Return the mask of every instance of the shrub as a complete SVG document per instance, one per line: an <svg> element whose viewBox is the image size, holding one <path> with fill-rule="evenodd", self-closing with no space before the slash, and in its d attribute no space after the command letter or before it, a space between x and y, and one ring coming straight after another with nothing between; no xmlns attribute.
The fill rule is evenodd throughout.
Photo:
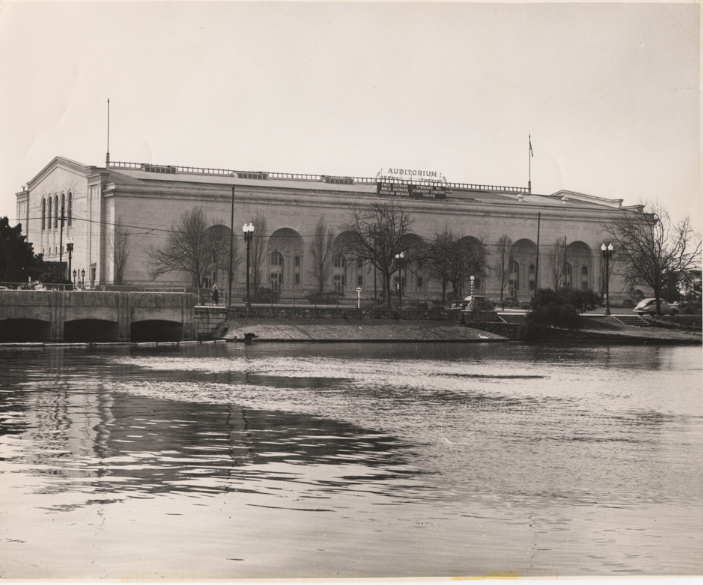
<svg viewBox="0 0 703 585"><path fill-rule="evenodd" d="M581 291L563 288L558 291L550 289L539 289L536 293L531 302L532 311L527 316L527 325L535 328L560 327L571 329L582 327L582 320L578 313L585 308L590 307L594 303L600 300L600 297L591 291Z"/></svg>
<svg viewBox="0 0 703 585"><path fill-rule="evenodd" d="M623 301L622 306L625 308L632 308L636 305L635 304L632 299L627 299Z"/></svg>
<svg viewBox="0 0 703 585"><path fill-rule="evenodd" d="M542 328L550 326L562 328L575 329L582 326L581 318L576 308L571 305L567 304L560 305L555 302L550 302L545 305L540 306L534 309L528 314L526 318L528 326Z"/></svg>
<svg viewBox="0 0 703 585"><path fill-rule="evenodd" d="M251 297L251 303L260 304L265 304L278 303L280 293L270 288L260 287ZM246 301L246 297L244 297L243 301Z"/></svg>
<svg viewBox="0 0 703 585"><path fill-rule="evenodd" d="M343 293L335 291L328 291L326 292L313 292L306 296L306 298L310 304L331 305L335 305L339 299L343 297Z"/></svg>

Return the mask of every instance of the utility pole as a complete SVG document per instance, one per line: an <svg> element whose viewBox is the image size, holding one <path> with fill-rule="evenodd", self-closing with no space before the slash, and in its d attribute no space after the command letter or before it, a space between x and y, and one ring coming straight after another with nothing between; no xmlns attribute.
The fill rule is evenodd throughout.
<svg viewBox="0 0 703 585"><path fill-rule="evenodd" d="M235 186L233 184L232 188L231 211L231 235L230 244L228 286L228 299L227 303L231 307L232 287L233 259L233 255L234 233L233 229L234 213Z"/></svg>
<svg viewBox="0 0 703 585"><path fill-rule="evenodd" d="M528 193L532 194L531 193L531 159L533 156L533 152L531 144L531 135L528 134Z"/></svg>
<svg viewBox="0 0 703 585"><path fill-rule="evenodd" d="M538 212L537 240L536 266L535 285L535 294L539 287L539 268L540 234L541 212Z"/></svg>
<svg viewBox="0 0 703 585"><path fill-rule="evenodd" d="M63 194L62 199L60 221L60 247L59 245L60 259L59 268L61 280L64 280L63 267L62 261L63 249L62 239L64 218L64 209Z"/></svg>
<svg viewBox="0 0 703 585"><path fill-rule="evenodd" d="M568 286L567 281L567 240L566 236L564 236L563 263L563 271L564 285L565 289ZM573 279L573 274L572 277Z"/></svg>
<svg viewBox="0 0 703 585"><path fill-rule="evenodd" d="M109 167L110 162L109 145L109 134L110 112L110 101L108 97L107 104L107 144L106 163L106 167Z"/></svg>

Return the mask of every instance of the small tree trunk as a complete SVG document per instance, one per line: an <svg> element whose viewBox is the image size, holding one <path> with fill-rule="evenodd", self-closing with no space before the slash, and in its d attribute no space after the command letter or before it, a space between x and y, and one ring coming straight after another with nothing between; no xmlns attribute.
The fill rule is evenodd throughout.
<svg viewBox="0 0 703 585"><path fill-rule="evenodd" d="M386 294L387 309L390 310L392 309L391 284L391 274L387 271L384 275Z"/></svg>

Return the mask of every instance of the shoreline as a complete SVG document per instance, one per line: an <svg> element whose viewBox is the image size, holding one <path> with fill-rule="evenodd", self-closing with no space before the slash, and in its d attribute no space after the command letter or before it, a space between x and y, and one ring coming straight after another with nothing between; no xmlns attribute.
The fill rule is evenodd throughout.
<svg viewBox="0 0 703 585"><path fill-rule="evenodd" d="M520 343L546 345L557 344L616 345L702 345L700 332L682 331L653 327L589 327L578 330L545 329L542 337L528 340L520 338L525 334L524 326L492 323L474 323L472 327L445 321L392 321L386 320L277 319L261 318L235 319L224 321L207 336L191 341L164 341L130 342L120 341L85 342L0 342L0 348L15 348L36 349L50 347L78 347L96 349L111 347L153 348L222 343L260 343L505 343Z"/></svg>

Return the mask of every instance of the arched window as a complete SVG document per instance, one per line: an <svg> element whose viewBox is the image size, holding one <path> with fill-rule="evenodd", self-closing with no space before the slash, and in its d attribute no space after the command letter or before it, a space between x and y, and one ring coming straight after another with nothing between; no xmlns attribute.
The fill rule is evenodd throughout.
<svg viewBox="0 0 703 585"><path fill-rule="evenodd" d="M69 192L68 197L67 221L67 225L70 226L72 225L72 207L73 197L72 192Z"/></svg>
<svg viewBox="0 0 703 585"><path fill-rule="evenodd" d="M65 217L65 195L63 192L61 195L61 211L60 220L62 223Z"/></svg>
<svg viewBox="0 0 703 585"><path fill-rule="evenodd" d="M49 197L48 200L48 214L47 216L48 220L47 225L47 229L51 229L52 227L52 205L53 201L51 197Z"/></svg>
<svg viewBox="0 0 703 585"><path fill-rule="evenodd" d="M60 213L59 206L59 199L57 194L54 198L54 228L58 228L59 218Z"/></svg>
<svg viewBox="0 0 703 585"><path fill-rule="evenodd" d="M271 260L270 262L272 266L283 266L284 260L282 255L280 252L274 251L271 255Z"/></svg>
<svg viewBox="0 0 703 585"><path fill-rule="evenodd" d="M294 265L295 267L299 267L300 265L300 258L299 256L295 256L294 261Z"/></svg>
<svg viewBox="0 0 703 585"><path fill-rule="evenodd" d="M339 254L334 257L334 267L337 268L346 268L346 258L341 254Z"/></svg>
<svg viewBox="0 0 703 585"><path fill-rule="evenodd" d="M582 276L588 276L588 268L587 266L583 266L582 269Z"/></svg>
<svg viewBox="0 0 703 585"><path fill-rule="evenodd" d="M42 199L41 210L41 229L44 230L46 229L46 199L44 198Z"/></svg>
<svg viewBox="0 0 703 585"><path fill-rule="evenodd" d="M535 278L535 265L530 263L529 268L529 290L535 290L536 283Z"/></svg>

